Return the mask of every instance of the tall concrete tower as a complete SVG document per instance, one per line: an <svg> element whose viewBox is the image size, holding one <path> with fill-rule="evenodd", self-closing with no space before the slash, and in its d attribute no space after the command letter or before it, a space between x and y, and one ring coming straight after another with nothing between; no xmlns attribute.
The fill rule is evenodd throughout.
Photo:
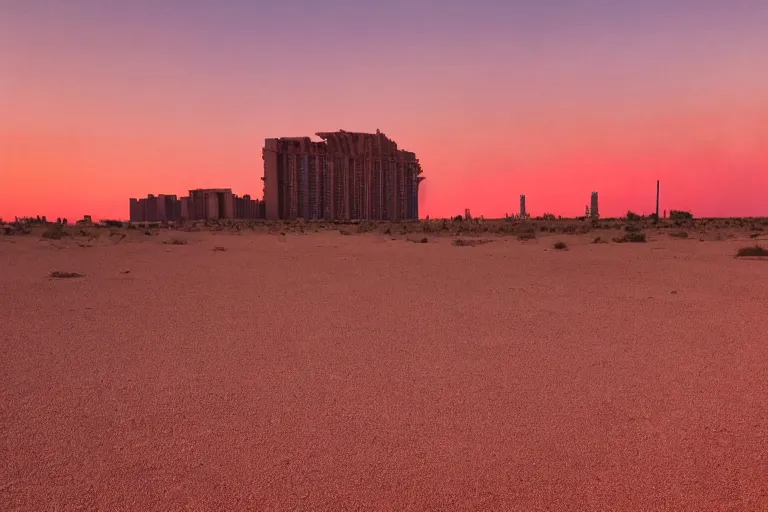
<svg viewBox="0 0 768 512"><path fill-rule="evenodd" d="M520 218L525 219L526 217L526 197L524 194L520 195Z"/></svg>
<svg viewBox="0 0 768 512"><path fill-rule="evenodd" d="M594 191L591 194L590 217L593 219L598 219L599 217L598 196L598 192Z"/></svg>

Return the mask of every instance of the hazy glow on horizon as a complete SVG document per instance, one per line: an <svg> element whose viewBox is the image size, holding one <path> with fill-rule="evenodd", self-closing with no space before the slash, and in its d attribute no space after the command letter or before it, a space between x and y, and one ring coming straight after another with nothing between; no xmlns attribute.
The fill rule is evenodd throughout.
<svg viewBox="0 0 768 512"><path fill-rule="evenodd" d="M420 215L453 216L470 207L474 215L497 217L518 211L518 194L525 193L530 214L582 215L592 190L599 190L601 215L621 215L628 209L649 213L654 206L655 180L662 180L662 209L690 208L697 216L768 215L768 2L761 0L714 1L531 0L518 2L435 0L352 1L204 2L0 0L0 217L31 215L107 218L127 218L128 198L153 193L185 194L192 187L232 187L236 193L262 196L261 146L266 137L310 135L321 130L382 131L418 156L424 170Z"/></svg>

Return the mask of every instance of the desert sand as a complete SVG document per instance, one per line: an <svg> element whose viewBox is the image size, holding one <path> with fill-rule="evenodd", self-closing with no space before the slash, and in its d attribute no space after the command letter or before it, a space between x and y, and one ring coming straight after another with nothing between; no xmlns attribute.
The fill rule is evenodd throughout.
<svg viewBox="0 0 768 512"><path fill-rule="evenodd" d="M410 243L403 234L282 231L154 231L130 230L126 237L102 234L47 240L36 234L0 237L0 510L768 510L768 261L733 258L737 248L755 243L745 232L678 239L648 228L648 243L592 244L595 234L543 234L530 241L493 234L491 244L457 247L452 236L427 235L427 243ZM52 280L51 271L77 272L83 277ZM558 239L569 249L552 249Z"/></svg>

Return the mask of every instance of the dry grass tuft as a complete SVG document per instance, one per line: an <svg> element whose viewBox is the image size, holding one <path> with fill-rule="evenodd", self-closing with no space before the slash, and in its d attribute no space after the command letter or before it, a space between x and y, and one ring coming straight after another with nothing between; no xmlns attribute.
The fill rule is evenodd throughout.
<svg viewBox="0 0 768 512"><path fill-rule="evenodd" d="M85 275L73 272L53 271L49 274L49 277L54 278L74 278L85 277Z"/></svg>
<svg viewBox="0 0 768 512"><path fill-rule="evenodd" d="M535 233L523 233L518 236L517 239L521 241L533 240L536 238Z"/></svg>
<svg viewBox="0 0 768 512"><path fill-rule="evenodd" d="M644 233L632 232L627 234L623 236L614 238L613 241L617 243L643 243L647 242L646 237Z"/></svg>
<svg viewBox="0 0 768 512"><path fill-rule="evenodd" d="M427 237L423 237L421 238L407 238L408 241L414 243L419 243L424 244L428 243L428 239Z"/></svg>
<svg viewBox="0 0 768 512"><path fill-rule="evenodd" d="M685 231L678 231L669 233L670 238L671 237L678 238L689 238L689 234Z"/></svg>
<svg viewBox="0 0 768 512"><path fill-rule="evenodd" d="M559 241L555 243L553 247L558 250L566 250L567 248L567 244L561 241Z"/></svg>
<svg viewBox="0 0 768 512"><path fill-rule="evenodd" d="M598 236L590 243L595 244L604 244L609 243L605 240L604 240L599 236Z"/></svg>
<svg viewBox="0 0 768 512"><path fill-rule="evenodd" d="M219 246L215 246L214 248L213 246L213 251L216 252L225 252L227 249L225 247Z"/></svg>
<svg viewBox="0 0 768 512"><path fill-rule="evenodd" d="M740 248L737 252L736 257L768 257L768 250L758 245L754 246Z"/></svg>
<svg viewBox="0 0 768 512"><path fill-rule="evenodd" d="M185 239L173 238L175 239L168 240L163 242L164 244L173 245L187 245L188 241Z"/></svg>
<svg viewBox="0 0 768 512"><path fill-rule="evenodd" d="M352 234L350 231L343 229L339 229L339 233L342 235L349 236Z"/></svg>
<svg viewBox="0 0 768 512"><path fill-rule="evenodd" d="M492 242L492 240L476 239L463 239L459 238L452 241L452 245L461 247L466 246L472 247L483 244Z"/></svg>
<svg viewBox="0 0 768 512"><path fill-rule="evenodd" d="M47 239L56 240L60 240L64 236L69 235L63 230L63 225L59 224L53 224L47 229L42 233L42 237Z"/></svg>

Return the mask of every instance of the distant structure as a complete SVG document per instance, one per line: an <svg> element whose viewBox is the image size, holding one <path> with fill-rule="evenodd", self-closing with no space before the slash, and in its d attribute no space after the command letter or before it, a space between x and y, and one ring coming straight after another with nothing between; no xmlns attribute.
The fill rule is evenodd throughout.
<svg viewBox="0 0 768 512"><path fill-rule="evenodd" d="M593 219L598 219L599 217L598 196L598 192L594 191L591 194L590 217Z"/></svg>
<svg viewBox="0 0 768 512"><path fill-rule="evenodd" d="M470 220L472 219L470 211L470 209L466 208L465 211L464 219L466 220Z"/></svg>
<svg viewBox="0 0 768 512"><path fill-rule="evenodd" d="M334 132L319 132L315 134L323 141L315 142L308 137L267 138L263 149L265 217L270 220L286 219L363 220L398 220L418 219L418 191L422 169L414 153L398 149L397 144L378 130L375 134L340 131Z"/></svg>
<svg viewBox="0 0 768 512"><path fill-rule="evenodd" d="M526 213L526 197L523 193L521 196L520 194L520 212L519 214L521 219L525 219L527 214Z"/></svg>
<svg viewBox="0 0 768 512"><path fill-rule="evenodd" d="M150 194L145 198L132 198L129 200L130 206L130 218L131 222L152 222L177 221L181 219L181 204L176 195L164 194L155 195Z"/></svg>
<svg viewBox="0 0 768 512"><path fill-rule="evenodd" d="M659 207L660 187L660 182L661 181L657 180L656 193L656 211L655 209L656 217L656 221L658 221L659 217Z"/></svg>
<svg viewBox="0 0 768 512"><path fill-rule="evenodd" d="M233 194L231 189L198 189L190 190L188 196L179 198L175 195L161 194L157 196L151 194L144 198L130 198L130 222L179 222L187 220L249 219L257 219L264 218L264 205L262 201L254 200L248 195L241 197Z"/></svg>

